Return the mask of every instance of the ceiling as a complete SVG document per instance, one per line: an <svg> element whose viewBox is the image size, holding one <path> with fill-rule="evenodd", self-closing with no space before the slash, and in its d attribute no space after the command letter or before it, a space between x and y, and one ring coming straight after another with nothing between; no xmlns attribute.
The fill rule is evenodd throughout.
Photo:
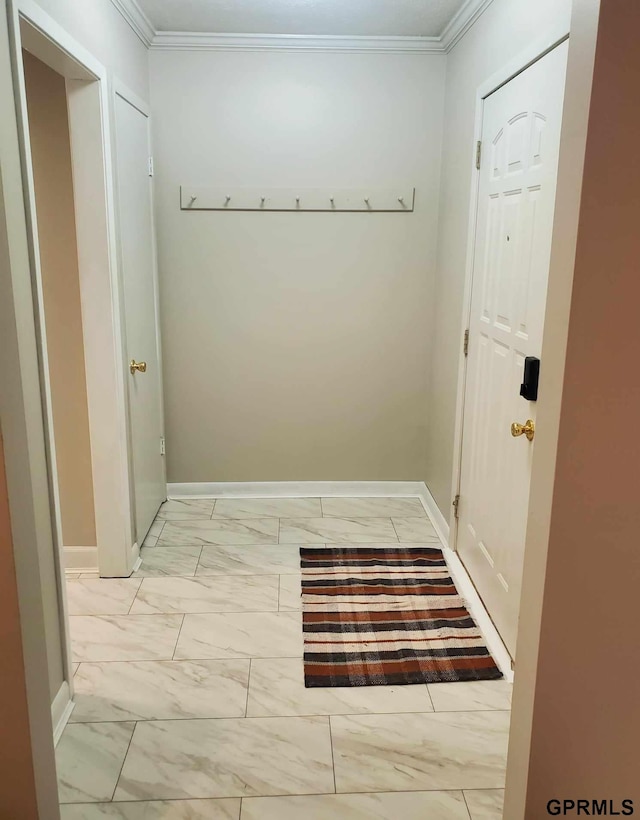
<svg viewBox="0 0 640 820"><path fill-rule="evenodd" d="M439 37L467 0L136 0L156 32L168 31L180 32L306 35L386 36Z"/></svg>

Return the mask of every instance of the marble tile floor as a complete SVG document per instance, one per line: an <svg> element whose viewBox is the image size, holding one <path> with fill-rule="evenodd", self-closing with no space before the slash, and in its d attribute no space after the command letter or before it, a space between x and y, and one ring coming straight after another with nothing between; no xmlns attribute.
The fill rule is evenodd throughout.
<svg viewBox="0 0 640 820"><path fill-rule="evenodd" d="M69 574L67 582L74 667L75 708L56 750L62 820L285 820L339 818L346 820L497 820L501 819L511 691L506 681L386 687L304 689L298 548L330 545L439 544L437 533L417 498L285 498L168 500L161 509L141 549L142 565L131 579L99 579L93 574Z"/></svg>

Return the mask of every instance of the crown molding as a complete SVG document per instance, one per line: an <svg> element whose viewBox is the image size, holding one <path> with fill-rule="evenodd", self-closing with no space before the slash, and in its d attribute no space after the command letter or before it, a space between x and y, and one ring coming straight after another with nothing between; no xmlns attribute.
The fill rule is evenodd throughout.
<svg viewBox="0 0 640 820"><path fill-rule="evenodd" d="M156 50L178 50L182 51L223 50L262 51L266 50L364 53L448 53L464 35L493 0L467 0L449 23L441 35L434 37L408 36L350 36L328 35L291 35L157 31L136 0L110 0L137 35L148 48Z"/></svg>
<svg viewBox="0 0 640 820"><path fill-rule="evenodd" d="M151 46L156 33L154 26L135 0L111 0L112 3L120 13L136 34L147 47Z"/></svg>
<svg viewBox="0 0 640 820"><path fill-rule="evenodd" d="M221 34L189 32L164 32L156 32L150 47L154 50L183 50L188 51L211 50L237 50L252 51L275 50L285 51L360 52L427 53L443 51L439 37L365 36L310 35Z"/></svg>
<svg viewBox="0 0 640 820"><path fill-rule="evenodd" d="M467 0L452 19L438 39L444 52L449 53L453 48L494 0Z"/></svg>

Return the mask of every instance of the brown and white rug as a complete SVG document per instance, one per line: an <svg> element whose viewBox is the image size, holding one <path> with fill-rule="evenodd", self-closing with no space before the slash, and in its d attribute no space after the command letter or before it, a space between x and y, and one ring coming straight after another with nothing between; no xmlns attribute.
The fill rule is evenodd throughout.
<svg viewBox="0 0 640 820"><path fill-rule="evenodd" d="M344 547L301 548L305 687L335 687L487 680L501 678L502 674L490 654L480 632L453 583L441 549L428 547Z"/></svg>

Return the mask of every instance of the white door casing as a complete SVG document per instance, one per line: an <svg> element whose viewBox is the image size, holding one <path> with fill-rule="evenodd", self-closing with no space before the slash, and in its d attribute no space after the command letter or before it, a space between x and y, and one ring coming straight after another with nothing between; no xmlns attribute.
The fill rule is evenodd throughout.
<svg viewBox="0 0 640 820"><path fill-rule="evenodd" d="M532 454L535 441L511 437L510 424L536 418L535 404L519 396L525 356L541 356L568 42L564 42L489 96L484 102L481 162L469 332L469 352L465 398L457 549L510 653L515 656L517 627L527 519Z"/></svg>
<svg viewBox="0 0 640 820"><path fill-rule="evenodd" d="M126 360L146 363L146 371L127 371L129 421L135 516L135 531L137 543L141 545L166 494L164 459L161 450L163 435L162 386L159 341L152 199L152 179L150 175L150 153L149 120L146 113L118 92L115 96L115 123L120 242L123 291Z"/></svg>

